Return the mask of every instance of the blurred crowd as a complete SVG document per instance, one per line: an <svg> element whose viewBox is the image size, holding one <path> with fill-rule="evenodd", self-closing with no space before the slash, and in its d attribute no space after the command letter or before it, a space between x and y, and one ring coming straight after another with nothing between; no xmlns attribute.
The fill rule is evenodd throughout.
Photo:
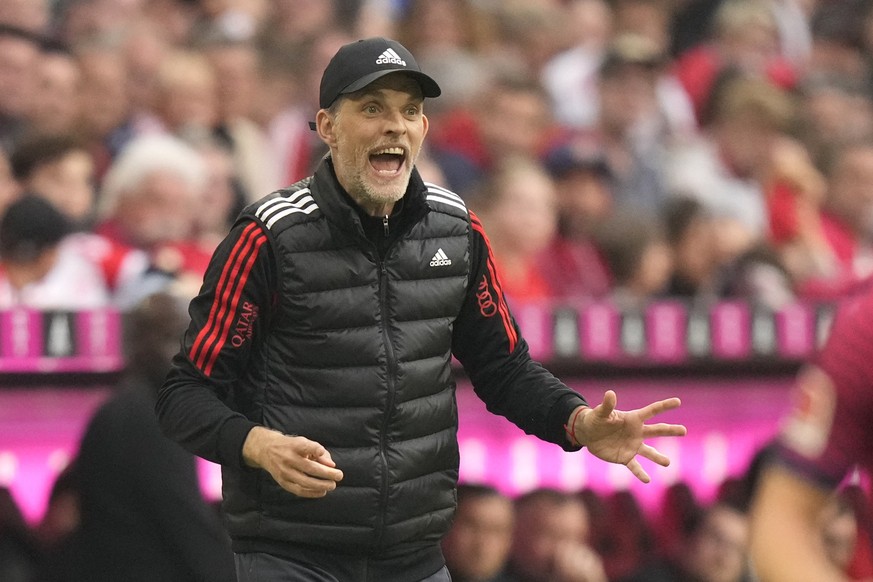
<svg viewBox="0 0 873 582"><path fill-rule="evenodd" d="M458 509L451 529L441 544L453 582L757 582L749 551L749 502L754 486L754 468L749 474L724 480L712 499L702 499L683 481L667 487L656 505L644 508L630 491L599 492L589 489L569 491L540 487L512 497L486 484L462 483L458 489ZM145 496L144 487L117 487L146 474L134 468L106 481L106 465L117 458L102 461L104 478L94 468L95 437L111 435L104 430L111 405L98 414L97 427L88 430L82 458L60 475L53 489L48 509L39 524L25 523L8 492L0 487L0 573L7 582L64 582L116 580L233 582L229 542L217 524L218 508L189 495ZM873 552L868 531L862 524L869 507L863 487L851 482L829 499L820 516L820 538L829 558L851 581L873 581ZM158 494L190 489L184 478L164 479ZM98 493L105 508L94 507Z"/></svg>
<svg viewBox="0 0 873 582"><path fill-rule="evenodd" d="M830 300L865 282L873 271L873 92L873 9L861 0L0 0L0 308L21 304L41 308L130 307L149 292L169 286L193 295L211 252L243 205L307 175L326 150L307 125L314 117L321 71L337 47L356 38L379 35L398 38L443 88L443 96L425 104L431 131L418 165L425 179L453 189L477 212L487 228L510 302L608 300L632 307L664 296L704 302L737 297L775 308L797 299Z"/></svg>

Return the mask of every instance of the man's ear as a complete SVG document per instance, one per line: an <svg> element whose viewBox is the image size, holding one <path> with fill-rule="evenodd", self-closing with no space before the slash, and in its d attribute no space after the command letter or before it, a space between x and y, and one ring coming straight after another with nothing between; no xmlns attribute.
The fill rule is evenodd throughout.
<svg viewBox="0 0 873 582"><path fill-rule="evenodd" d="M330 147L335 146L335 136L334 131L335 127L333 118L326 109L320 109L316 114L316 118L315 120L317 133L322 141Z"/></svg>

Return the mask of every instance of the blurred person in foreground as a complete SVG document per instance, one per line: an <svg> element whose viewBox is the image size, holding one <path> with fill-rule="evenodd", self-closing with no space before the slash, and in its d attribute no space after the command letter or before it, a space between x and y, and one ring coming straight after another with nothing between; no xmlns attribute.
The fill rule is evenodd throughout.
<svg viewBox="0 0 873 582"><path fill-rule="evenodd" d="M506 582L607 582L607 577L602 559L590 544L590 521L586 506L581 498L572 494L548 488L539 488L522 495L516 501L516 525L508 565L503 578Z"/></svg>
<svg viewBox="0 0 873 582"><path fill-rule="evenodd" d="M752 512L752 554L755 571L763 582L787 580L825 582L849 579L829 555L822 540L821 517L831 495L855 467L868 471L873 467L870 432L873 425L873 393L870 389L873 370L870 363L873 350L873 335L869 324L873 311L873 289L867 289L844 299L838 309L825 345L796 377L792 407L782 424L780 432L757 483ZM861 521L869 525L869 517Z"/></svg>
<svg viewBox="0 0 873 582"><path fill-rule="evenodd" d="M646 421L681 404L674 397L628 412L616 410L616 394L610 390L595 408L534 361L507 307L483 226L458 195L422 180L415 166L428 126L423 100L439 96L439 86L420 70L413 56L395 40L372 38L343 45L326 67L320 87L320 107L313 126L330 150L311 177L249 205L211 259L200 295L189 306L192 320L155 407L164 431L193 452L222 465L224 503L240 582L304 578L312 580L449 581L439 543L452 522L459 467L458 420L450 358L457 356L488 408L543 439L570 451L585 447L598 458L624 464L644 483L650 479L637 456L665 466L670 460L643 441L651 437L685 435L684 426Z"/></svg>
<svg viewBox="0 0 873 582"><path fill-rule="evenodd" d="M488 485L459 484L457 496L458 500L456 513L451 527L442 541L442 548L453 582L499 582L510 550L513 534L515 512L512 500Z"/></svg>
<svg viewBox="0 0 873 582"><path fill-rule="evenodd" d="M228 538L215 511L202 497L193 456L162 435L153 411L157 391L162 383L165 369L177 347L179 334L187 322L183 301L171 295L161 293L150 296L126 315L125 328L126 368L124 378L112 396L97 411L88 423L76 460L80 514L79 525L50 557L41 580L45 582L77 581L180 582L234 582L232 558Z"/></svg>

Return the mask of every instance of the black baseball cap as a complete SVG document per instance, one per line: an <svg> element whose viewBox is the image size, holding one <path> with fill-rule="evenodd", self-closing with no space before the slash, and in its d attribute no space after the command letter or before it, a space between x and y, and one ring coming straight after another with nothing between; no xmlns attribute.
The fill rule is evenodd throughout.
<svg viewBox="0 0 873 582"><path fill-rule="evenodd" d="M373 37L346 44L339 49L327 66L322 77L320 87L319 105L321 109L328 108L340 95L358 91L384 75L395 72L404 72L416 80L420 86L424 97L435 98L441 94L441 89L433 79L422 72L411 53L397 41L381 37Z"/></svg>

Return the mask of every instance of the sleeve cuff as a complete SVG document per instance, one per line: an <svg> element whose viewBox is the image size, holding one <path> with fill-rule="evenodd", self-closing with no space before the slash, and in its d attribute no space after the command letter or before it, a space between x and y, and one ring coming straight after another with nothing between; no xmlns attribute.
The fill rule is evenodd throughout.
<svg viewBox="0 0 873 582"><path fill-rule="evenodd" d="M588 406L587 401L580 395L576 393L571 393L563 396L552 406L549 415L549 429L548 440L560 446L566 451L579 451L582 447L572 445L566 437L565 426L570 416L575 409L580 406Z"/></svg>
<svg viewBox="0 0 873 582"><path fill-rule="evenodd" d="M237 468L242 468L246 466L242 457L242 451L243 445L249 433L257 424L244 417L234 417L226 421L221 428L219 435L218 452L220 460L220 464Z"/></svg>

